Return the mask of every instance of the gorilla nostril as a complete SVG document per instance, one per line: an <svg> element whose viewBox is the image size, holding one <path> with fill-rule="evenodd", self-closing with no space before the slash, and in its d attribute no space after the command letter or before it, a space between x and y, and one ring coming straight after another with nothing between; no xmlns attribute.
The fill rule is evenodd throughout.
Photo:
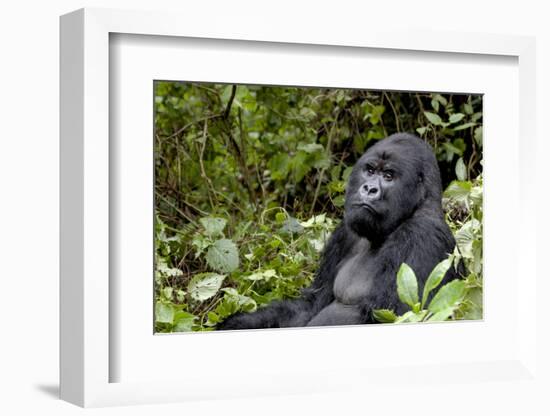
<svg viewBox="0 0 550 416"><path fill-rule="evenodd" d="M377 187L372 187L368 188L367 194L373 196L374 196L379 193L377 192L379 191Z"/></svg>

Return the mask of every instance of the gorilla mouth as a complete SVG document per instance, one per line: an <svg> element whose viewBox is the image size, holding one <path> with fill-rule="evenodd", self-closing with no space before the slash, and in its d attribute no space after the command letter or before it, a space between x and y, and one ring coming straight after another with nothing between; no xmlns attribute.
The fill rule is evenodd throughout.
<svg viewBox="0 0 550 416"><path fill-rule="evenodd" d="M373 214L377 214L377 212L373 206L367 203L363 202L359 203L353 204L354 206L362 208Z"/></svg>

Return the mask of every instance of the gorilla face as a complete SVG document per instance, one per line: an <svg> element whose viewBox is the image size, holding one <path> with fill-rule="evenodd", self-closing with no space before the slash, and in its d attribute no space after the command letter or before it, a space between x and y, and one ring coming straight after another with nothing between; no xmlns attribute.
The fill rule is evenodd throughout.
<svg viewBox="0 0 550 416"><path fill-rule="evenodd" d="M423 203L441 198L441 188L436 160L429 146L414 136L406 134L396 134L381 141L369 149L355 165L347 185L345 208L345 221L348 227L361 237L366 238L374 243L381 242L400 224L414 213ZM426 181L432 182L435 191L431 194L426 192Z"/></svg>

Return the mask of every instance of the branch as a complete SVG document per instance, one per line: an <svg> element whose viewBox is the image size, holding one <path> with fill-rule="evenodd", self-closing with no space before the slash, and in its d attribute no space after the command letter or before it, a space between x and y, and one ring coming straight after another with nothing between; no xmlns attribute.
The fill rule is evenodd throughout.
<svg viewBox="0 0 550 416"><path fill-rule="evenodd" d="M230 114L231 108L236 94L236 90L237 86L233 84L230 97L224 113L223 118L227 120Z"/></svg>

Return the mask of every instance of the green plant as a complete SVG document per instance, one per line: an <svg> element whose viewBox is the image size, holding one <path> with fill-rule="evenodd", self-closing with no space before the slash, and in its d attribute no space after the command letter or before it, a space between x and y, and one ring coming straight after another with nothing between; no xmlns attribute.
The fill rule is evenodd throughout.
<svg viewBox="0 0 550 416"><path fill-rule="evenodd" d="M155 323L158 332L188 331L205 331L213 329L218 322L237 312L250 312L272 300L298 296L301 288L312 282L320 252L335 226L334 221L323 214L313 216L303 221L290 216L281 207L264 211L260 217L261 221L256 230L250 234L251 223L237 224L231 239L224 234L228 221L222 218L208 217L200 218L198 228L193 227L172 237L165 237L166 225L158 219L156 236L157 250L156 286L157 290ZM181 252L187 250L190 244L194 253L190 256L196 268L206 272L184 274L176 262Z"/></svg>

